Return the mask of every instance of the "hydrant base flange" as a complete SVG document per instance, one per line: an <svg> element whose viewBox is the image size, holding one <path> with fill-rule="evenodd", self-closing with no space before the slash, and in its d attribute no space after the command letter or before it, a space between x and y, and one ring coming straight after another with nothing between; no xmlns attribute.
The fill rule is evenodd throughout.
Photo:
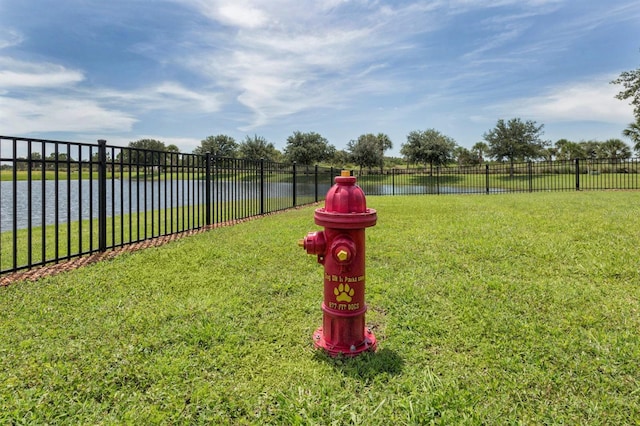
<svg viewBox="0 0 640 426"><path fill-rule="evenodd" d="M364 328L364 340L357 345L353 345L349 347L340 347L339 345L333 344L325 340L322 326L314 332L313 336L314 346L319 349L323 349L326 353L332 357L335 357L341 355L348 357L354 357L364 352L375 352L377 348L377 341L375 336L369 328Z"/></svg>

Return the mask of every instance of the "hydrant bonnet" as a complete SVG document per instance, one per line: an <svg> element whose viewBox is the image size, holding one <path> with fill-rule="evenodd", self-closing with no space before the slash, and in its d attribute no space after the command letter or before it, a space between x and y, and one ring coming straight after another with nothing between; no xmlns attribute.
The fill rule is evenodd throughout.
<svg viewBox="0 0 640 426"><path fill-rule="evenodd" d="M365 196L363 191L360 187L356 185L356 178L349 176L340 176L335 178L336 185L332 186L328 192L325 199L325 207L316 209L314 217L315 223L321 226L335 226L344 229L359 229L376 225L377 217L376 210L367 208Z"/></svg>

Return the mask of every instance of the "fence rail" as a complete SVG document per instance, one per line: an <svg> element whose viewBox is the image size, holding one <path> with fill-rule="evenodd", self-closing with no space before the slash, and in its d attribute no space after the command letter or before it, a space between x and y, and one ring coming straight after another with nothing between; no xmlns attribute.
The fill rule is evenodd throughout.
<svg viewBox="0 0 640 426"><path fill-rule="evenodd" d="M170 152L164 152L108 145L104 139L92 144L0 136L0 275L120 247L150 239L261 215L321 200L331 185L334 173L331 168L299 166L272 162Z"/></svg>
<svg viewBox="0 0 640 426"><path fill-rule="evenodd" d="M269 213L322 200L330 187L337 170L330 168L221 157L212 154L200 155L156 151L108 145L103 139L94 144L0 136L0 275L120 247L150 239ZM621 189L640 190L638 159L617 160L605 159L514 163L485 164L477 166L444 167L355 171L359 184L368 195L451 194Z"/></svg>
<svg viewBox="0 0 640 426"><path fill-rule="evenodd" d="M640 190L640 166L639 159L574 159L538 162L508 163L490 163L474 166L452 166L415 169L363 170L358 172L358 183L368 195L439 194L467 194L552 191L629 190Z"/></svg>

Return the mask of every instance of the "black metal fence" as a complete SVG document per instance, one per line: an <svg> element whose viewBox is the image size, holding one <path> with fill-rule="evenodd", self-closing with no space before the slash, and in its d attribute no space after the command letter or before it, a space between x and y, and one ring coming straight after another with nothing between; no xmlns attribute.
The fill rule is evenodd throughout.
<svg viewBox="0 0 640 426"><path fill-rule="evenodd" d="M265 214L322 200L331 185L337 169L314 166L300 166L272 162L148 150L108 145L102 140L92 144L0 136L0 275L107 250L155 238ZM366 195L449 194L621 189L640 190L638 159L602 159L516 163L499 163L465 167L402 168L354 171Z"/></svg>
<svg viewBox="0 0 640 426"><path fill-rule="evenodd" d="M8 273L69 259L164 236L261 215L322 200L331 185L334 172L331 168L300 166L261 161L156 151L108 145L102 140L92 144L0 136L0 274Z"/></svg>
<svg viewBox="0 0 640 426"><path fill-rule="evenodd" d="M553 191L624 190L640 190L640 166L639 159L575 159L537 162L511 163L490 163L474 166L458 166L390 169L386 170L363 170L358 172L358 183L368 195L439 194L468 194Z"/></svg>

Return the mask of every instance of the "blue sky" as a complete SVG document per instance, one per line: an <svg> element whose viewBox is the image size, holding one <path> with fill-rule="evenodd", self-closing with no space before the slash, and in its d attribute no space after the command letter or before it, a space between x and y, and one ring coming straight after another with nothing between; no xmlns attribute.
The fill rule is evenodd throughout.
<svg viewBox="0 0 640 426"><path fill-rule="evenodd" d="M176 144L183 152L191 152L206 135L227 134L241 141L247 135L261 135L282 151L293 131L319 132L340 150L362 133L388 133L395 147L386 154L397 155L409 131L433 128L455 139L459 145L469 148L500 120L518 117L545 125L543 137L553 142L561 138L576 140L622 138L621 132L633 119L632 106L613 97L621 88L608 83L622 72L640 67L640 3L636 0L463 0L441 1L330 0L318 1L296 0L0 0L0 134L88 142L103 138L118 146L145 137Z"/></svg>

